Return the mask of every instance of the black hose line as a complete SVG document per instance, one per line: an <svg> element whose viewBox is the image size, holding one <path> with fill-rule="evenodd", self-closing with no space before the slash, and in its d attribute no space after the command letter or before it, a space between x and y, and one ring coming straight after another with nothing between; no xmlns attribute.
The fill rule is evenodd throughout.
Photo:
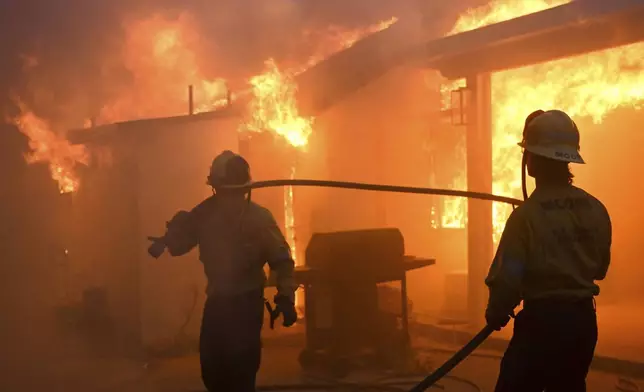
<svg viewBox="0 0 644 392"><path fill-rule="evenodd" d="M260 181L241 186L227 186L227 189L246 190L250 193L252 189L257 189L284 186L299 186L322 187L362 190L398 193L419 194L447 196L461 197L506 203L515 206L522 204L520 200L486 193L441 189L431 188L399 186L324 180L298 179L288 179L284 180L274 180ZM424 391L433 386L469 355L489 337L494 330L486 326L468 343L439 368L410 390L410 392L419 392ZM306 385L286 386L269 386L259 389L260 391L281 390L295 390ZM308 385L310 390L348 386L338 384L334 385ZM523 172L522 176L524 199L526 199L525 172L525 153L522 166ZM357 387L359 385L351 385Z"/></svg>
<svg viewBox="0 0 644 392"><path fill-rule="evenodd" d="M345 390L360 391L360 390L369 391L396 392L403 392L403 389L384 385L379 385L361 384L337 382L338 383L312 383L292 384L259 386L256 388L258 392L266 392L273 391L277 392L282 391L318 391Z"/></svg>
<svg viewBox="0 0 644 392"><path fill-rule="evenodd" d="M301 179L286 179L282 180L275 180L259 181L241 186L226 186L227 189L241 189L248 190L284 186L298 186L321 187L349 189L386 192L399 193L449 196L470 198L505 203L513 205L519 205L523 202L517 199L485 193L443 189L401 186L375 184L351 182L323 180Z"/></svg>
<svg viewBox="0 0 644 392"><path fill-rule="evenodd" d="M463 360L467 357L491 335L494 331L491 327L485 326L475 337L458 351L446 362L439 368L414 387L408 392L420 392L424 391L433 385L439 380L446 375Z"/></svg>
<svg viewBox="0 0 644 392"><path fill-rule="evenodd" d="M536 110L526 117L523 130L523 139L521 144L520 144L523 149L522 164L521 163L522 186L522 192L524 201L528 199L527 185L526 181L527 161L527 156L528 152L525 148L527 144L528 137L527 132L529 124L536 118L546 113L542 110Z"/></svg>
<svg viewBox="0 0 644 392"><path fill-rule="evenodd" d="M397 380L395 381L379 381L375 383L352 383L332 380L326 381L320 380L309 382L294 384L279 384L258 386L257 391L262 392L299 391L330 391L335 390L354 391L363 391L404 392L408 390L402 386L417 383L417 378L422 377L418 375L405 375L400 377L394 376L384 378L381 380ZM445 375L443 378L451 380L455 382L467 385L477 392L483 392L483 389L477 384L465 378L454 376ZM437 384L433 384L427 388L431 388L441 390L446 390L445 386Z"/></svg>

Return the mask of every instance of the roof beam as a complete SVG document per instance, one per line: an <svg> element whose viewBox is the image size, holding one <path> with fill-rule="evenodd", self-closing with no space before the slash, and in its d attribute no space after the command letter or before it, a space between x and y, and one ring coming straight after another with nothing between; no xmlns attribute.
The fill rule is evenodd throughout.
<svg viewBox="0 0 644 392"><path fill-rule="evenodd" d="M494 72L521 67L630 44L644 40L644 0L579 0L558 7L430 42L425 46L428 67L439 70L446 78L457 79L483 72Z"/></svg>

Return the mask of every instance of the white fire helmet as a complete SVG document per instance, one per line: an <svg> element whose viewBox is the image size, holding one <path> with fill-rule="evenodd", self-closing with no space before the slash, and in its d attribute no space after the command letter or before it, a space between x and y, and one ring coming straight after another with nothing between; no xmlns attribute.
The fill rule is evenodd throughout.
<svg viewBox="0 0 644 392"><path fill-rule="evenodd" d="M225 150L214 158L211 166L209 175L206 183L214 188L224 185L246 185L251 182L250 169L248 162L241 156L229 150Z"/></svg>
<svg viewBox="0 0 644 392"><path fill-rule="evenodd" d="M559 161L582 164L585 163L579 152L580 148L580 135L577 127L573 120L563 111L555 110L549 110L538 116L528 123L523 136L523 140L518 145L533 154Z"/></svg>

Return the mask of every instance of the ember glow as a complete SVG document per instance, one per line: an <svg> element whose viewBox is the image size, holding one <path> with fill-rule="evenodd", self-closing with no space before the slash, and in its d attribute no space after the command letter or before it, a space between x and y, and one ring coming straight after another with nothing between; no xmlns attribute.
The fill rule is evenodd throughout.
<svg viewBox="0 0 644 392"><path fill-rule="evenodd" d="M298 110L296 99L296 86L293 75L280 71L273 60L268 60L265 73L251 78L249 82L253 89L253 98L248 106L249 120L241 126L241 131L262 132L271 132L276 136L282 138L291 146L299 150L305 151L313 130L314 119L301 116ZM297 256L295 238L295 219L293 201L293 187L286 187L284 197L285 225L286 237L291 248L296 265L300 265ZM294 177L296 168L293 164L290 169L290 176Z"/></svg>
<svg viewBox="0 0 644 392"><path fill-rule="evenodd" d="M32 151L25 156L28 163L47 162L52 178L57 181L60 193L67 193L76 191L79 186L79 180L73 169L79 164L87 165L90 160L84 145L71 145L65 138L54 132L48 123L34 114L23 105L19 103L20 114L11 121L19 130L29 138L29 146Z"/></svg>
<svg viewBox="0 0 644 392"><path fill-rule="evenodd" d="M643 56L644 44L636 44L524 68L504 72L493 75L492 82L494 147L493 154L493 189L495 193L520 197L521 191L520 175L521 151L515 147L517 141L521 139L522 126L526 116L535 109L562 109L574 118L589 117L596 123L600 123L611 111L620 107L630 107L638 109L644 100L644 60ZM498 238L511 209L504 205L494 204L495 230Z"/></svg>
<svg viewBox="0 0 644 392"><path fill-rule="evenodd" d="M536 109L550 110L555 108L567 111L573 118L590 117L596 123L600 123L607 114L619 107L639 108L644 99L644 59L641 55L644 51L644 44L640 43L613 49L497 73L492 76L493 162L493 193L501 195L521 198L521 179L520 174L521 152L516 144L521 138L522 127L526 116ZM495 2L490 6L469 12L458 21L452 33L464 31L560 5L570 1L535 1ZM442 223L449 223L448 227L466 227L466 203L445 198ZM512 207L494 202L494 241L498 242ZM453 182L458 185L464 185L466 176L464 171ZM457 81L457 85L462 85L462 81Z"/></svg>

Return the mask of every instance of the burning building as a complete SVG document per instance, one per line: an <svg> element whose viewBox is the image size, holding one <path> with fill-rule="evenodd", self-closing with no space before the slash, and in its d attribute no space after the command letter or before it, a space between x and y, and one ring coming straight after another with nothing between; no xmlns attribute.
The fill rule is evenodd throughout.
<svg viewBox="0 0 644 392"><path fill-rule="evenodd" d="M180 261L152 260L146 255L147 236L159 234L176 209L188 209L211 192L204 184L210 159L223 148L239 152L250 160L254 179L308 178L463 189L519 197L520 151L516 146L525 116L535 108L560 108L571 113L582 127L582 145L590 165L574 170L578 182L605 200L615 220L614 274L606 285L605 299L625 303L627 298L644 299L637 276L642 267L626 261L637 256L638 241L632 234L640 227L637 194L641 183L628 184L632 192L617 191L613 185L615 173L636 177L638 171L626 160L615 160L617 154L637 156L641 135L632 131L642 116L634 109L644 98L640 54L644 32L638 22L644 7L640 0L558 2L534 0L512 9L496 1L479 13L464 15L446 37L428 39L418 20L405 19L351 43L346 49L285 74L270 60L265 74L251 79L248 93L233 94L213 112L102 125L73 132L72 142L85 145L89 152L108 151L112 162L106 166L94 164L80 171L80 189L71 195L73 236L67 249L77 278L76 297L90 287L103 287L107 292L122 341L152 345L173 339L180 333L195 336L198 330L198 302L203 300L202 270L193 253ZM483 280L508 211L504 205L460 199L289 187L254 191L253 198L268 207L281 223L299 265L306 262L303 251L313 233L394 226L403 232L408 252L437 259L437 266L409 274L409 295L420 315L430 319L459 318L474 325L482 322L486 295ZM611 285L617 280L623 292L618 295ZM198 106L189 104L186 113Z"/></svg>
<svg viewBox="0 0 644 392"><path fill-rule="evenodd" d="M131 346L164 344L177 330L195 337L198 331L199 305L192 300L196 291L201 302L204 293L202 272L194 254L186 257L192 266L185 270L183 264L150 263L145 253L147 237L164 230L164 223L175 211L166 211L164 207L190 209L210 193L204 181L212 158L223 149L239 152L248 158L255 179L307 177L325 177L326 151L322 132L312 132L320 125L312 114L299 113L297 86L323 58L312 57L302 66L282 71L273 60L267 60L265 72L248 79L249 88L239 92L229 91L223 94L225 100L205 103L214 111L204 112L192 85L186 89L185 109L190 115L96 125L69 133L74 149L84 146L83 152L101 158L76 173L69 171L58 177L63 195L71 200L76 231L69 247L70 257L77 269L75 282L84 282L75 288L76 298L89 287L97 286L107 292L116 314L119 338ZM314 231L322 230L330 224L319 219L327 212L318 206L322 201L320 193L300 192L287 188L253 192L253 199L268 207L282 226L298 265L303 263L303 246ZM386 28L397 20L392 19L347 35L338 47L327 49L332 51L352 46L363 36ZM103 247L94 241L118 242L123 246ZM51 160L51 173L59 173L59 164ZM171 140L176 137L182 140L175 145ZM199 149L199 153L189 154L190 149ZM176 307L167 302L178 301ZM209 147L202 150L201 142ZM111 201L102 204L104 197ZM174 189L182 189L179 196ZM178 158L183 164L174 164ZM178 148L183 142L186 149ZM170 286L163 288L168 279ZM298 305L303 303L299 294Z"/></svg>

